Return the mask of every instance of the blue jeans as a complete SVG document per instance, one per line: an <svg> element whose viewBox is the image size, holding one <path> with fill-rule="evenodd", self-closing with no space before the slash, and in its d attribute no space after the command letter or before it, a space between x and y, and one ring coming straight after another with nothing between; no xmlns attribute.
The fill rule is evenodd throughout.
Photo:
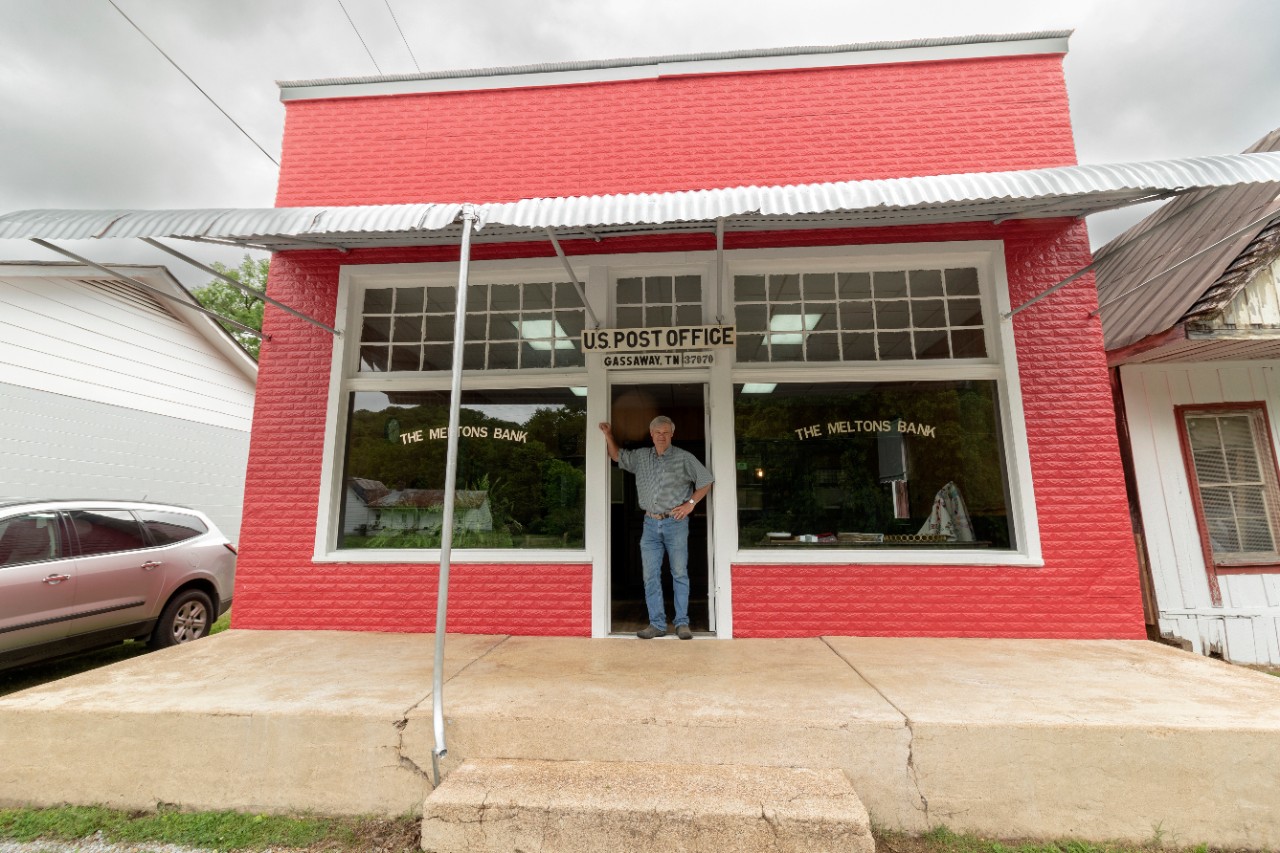
<svg viewBox="0 0 1280 853"><path fill-rule="evenodd" d="M667 622L661 582L661 571L664 552L668 556L673 582L675 611L674 626L688 625L689 582L687 569L689 524L687 520L677 520L673 518L655 519L646 515L640 542L646 603L651 624L665 631Z"/></svg>

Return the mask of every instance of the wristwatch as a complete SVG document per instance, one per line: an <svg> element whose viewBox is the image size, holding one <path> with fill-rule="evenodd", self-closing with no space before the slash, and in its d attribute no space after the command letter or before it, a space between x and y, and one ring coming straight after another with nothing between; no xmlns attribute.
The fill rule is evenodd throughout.
<svg viewBox="0 0 1280 853"><path fill-rule="evenodd" d="M696 502L692 497L685 502L693 506L696 506Z"/></svg>

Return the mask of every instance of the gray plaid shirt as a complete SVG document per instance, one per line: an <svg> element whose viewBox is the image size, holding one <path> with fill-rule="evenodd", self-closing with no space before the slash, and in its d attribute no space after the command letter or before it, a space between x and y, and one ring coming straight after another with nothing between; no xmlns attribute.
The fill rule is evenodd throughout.
<svg viewBox="0 0 1280 853"><path fill-rule="evenodd" d="M712 483L714 479L710 472L690 453L672 445L661 457L652 446L633 450L619 449L619 467L636 475L638 497L641 508L650 513L666 513L688 500L694 491Z"/></svg>

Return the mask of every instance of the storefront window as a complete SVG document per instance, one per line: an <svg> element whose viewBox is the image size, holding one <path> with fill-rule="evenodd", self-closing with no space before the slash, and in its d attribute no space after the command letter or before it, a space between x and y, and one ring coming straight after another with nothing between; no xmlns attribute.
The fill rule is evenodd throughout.
<svg viewBox="0 0 1280 853"><path fill-rule="evenodd" d="M820 548L1015 548L995 380L957 380L867 383L751 383L735 385L735 427L740 547L746 549L783 547Z"/></svg>
<svg viewBox="0 0 1280 853"><path fill-rule="evenodd" d="M507 284L472 284L468 288L464 354L464 370L492 370L579 367L585 363L578 342L585 323L585 309L575 286L567 281ZM369 288L363 293L359 369L361 373L425 371L445 371L451 368L454 334L455 288L451 286Z"/></svg>
<svg viewBox="0 0 1280 853"><path fill-rule="evenodd" d="M985 358L987 354L978 270L970 267L865 272L779 273L735 276L734 283L738 362L808 362L893 361Z"/></svg>
<svg viewBox="0 0 1280 853"><path fill-rule="evenodd" d="M519 390L466 391L462 394L453 545L459 548L514 549L582 548L584 544L585 484L585 398L568 388ZM350 393L344 467L341 522L338 543L340 549L439 548L443 514L449 399L449 392L356 392Z"/></svg>

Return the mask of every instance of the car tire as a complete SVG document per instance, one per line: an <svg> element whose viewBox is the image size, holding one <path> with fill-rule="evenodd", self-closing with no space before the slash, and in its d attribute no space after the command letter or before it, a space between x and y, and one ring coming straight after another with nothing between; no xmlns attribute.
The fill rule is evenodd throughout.
<svg viewBox="0 0 1280 853"><path fill-rule="evenodd" d="M197 589L189 589L178 594L167 603L153 632L149 644L152 649L165 648L198 639L208 635L214 621L212 601L206 593Z"/></svg>

